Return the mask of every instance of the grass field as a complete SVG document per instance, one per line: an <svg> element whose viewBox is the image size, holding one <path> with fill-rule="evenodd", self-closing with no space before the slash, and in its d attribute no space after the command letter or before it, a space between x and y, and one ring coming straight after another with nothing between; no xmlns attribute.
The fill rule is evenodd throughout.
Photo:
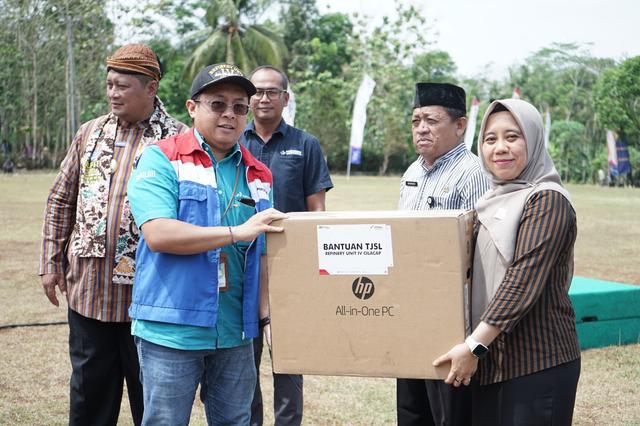
<svg viewBox="0 0 640 426"><path fill-rule="evenodd" d="M65 321L67 309L50 306L43 293L36 274L37 268L42 211L48 187L53 177L51 173L0 175L0 321L0 325L39 322ZM67 424L69 363L67 344L67 325L42 327L21 327L0 330L0 425L60 425ZM640 285L640 219L640 190L589 186L569 186L578 215L579 234L575 250L576 274L591 277ZM583 351L582 368L574 420L575 425L640 425L640 344ZM389 425L395 423L395 381L386 379L305 376L305 425ZM330 210L387 210L396 208L399 177L353 177L349 180L342 176L335 176L334 181L336 188L329 192L327 202ZM261 375L267 408L271 403L269 360L264 357ZM192 420L195 425L206 424L200 403L196 402ZM120 424L131 425L131 419L125 399ZM266 409L265 424L273 423L271 410Z"/></svg>

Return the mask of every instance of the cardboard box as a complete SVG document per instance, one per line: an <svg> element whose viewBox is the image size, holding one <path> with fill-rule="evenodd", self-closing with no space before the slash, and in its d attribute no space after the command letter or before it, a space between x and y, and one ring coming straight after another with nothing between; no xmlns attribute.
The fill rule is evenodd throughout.
<svg viewBox="0 0 640 426"><path fill-rule="evenodd" d="M445 378L449 367L434 369L431 361L465 339L465 333L472 246L472 213L460 211L385 211L381 212L341 212L291 213L288 218L280 223L286 230L280 234L268 234L267 241L271 320L273 370L280 373L415 378Z"/></svg>

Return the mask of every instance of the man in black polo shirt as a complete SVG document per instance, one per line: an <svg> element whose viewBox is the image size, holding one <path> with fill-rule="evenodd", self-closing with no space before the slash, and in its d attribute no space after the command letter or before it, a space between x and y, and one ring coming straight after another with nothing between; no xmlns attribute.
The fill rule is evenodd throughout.
<svg viewBox="0 0 640 426"><path fill-rule="evenodd" d="M273 175L274 207L283 212L310 211L325 211L325 192L334 187L318 140L312 135L285 123L282 117L283 108L288 104L289 96L287 92L288 80L285 74L277 68L269 66L260 66L252 72L250 79L257 89L257 93L251 97L250 104L254 118L248 125L241 138L241 143L245 145L257 159L269 167ZM301 424L303 407L302 376L296 375L274 374L274 414L276 426ZM254 352L258 378L252 406L251 425L263 425L263 408L259 377L259 369L263 343L262 332L260 337L254 340ZM271 335L267 318L263 318L259 323L264 326L264 334Z"/></svg>

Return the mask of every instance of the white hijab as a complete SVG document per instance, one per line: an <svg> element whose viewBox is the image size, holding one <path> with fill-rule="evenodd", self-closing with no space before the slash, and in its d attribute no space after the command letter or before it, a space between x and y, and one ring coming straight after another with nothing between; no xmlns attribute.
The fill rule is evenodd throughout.
<svg viewBox="0 0 640 426"><path fill-rule="evenodd" d="M480 129L478 150L483 169L492 182L492 188L478 200L476 207L479 223L479 229L474 257L472 300L472 324L474 328L478 325L479 320L504 278L507 270L513 260L518 230L525 203L533 193L543 190L554 190L559 192L570 202L570 195L563 186L560 178L546 149L544 141L544 129L540 113L531 104L519 99L494 100L485 113ZM524 170L516 179L508 181L500 180L488 171L482 152L485 128L490 114L500 105L504 106L512 115L523 133L527 149L527 160Z"/></svg>

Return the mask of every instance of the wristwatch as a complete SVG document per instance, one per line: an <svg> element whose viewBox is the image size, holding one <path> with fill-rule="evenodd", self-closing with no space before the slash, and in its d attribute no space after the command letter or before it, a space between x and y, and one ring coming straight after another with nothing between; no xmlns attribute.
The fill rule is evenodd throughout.
<svg viewBox="0 0 640 426"><path fill-rule="evenodd" d="M474 356L478 358L482 358L487 355L489 351L488 347L481 343L475 340L472 336L468 336L465 341L471 352Z"/></svg>

